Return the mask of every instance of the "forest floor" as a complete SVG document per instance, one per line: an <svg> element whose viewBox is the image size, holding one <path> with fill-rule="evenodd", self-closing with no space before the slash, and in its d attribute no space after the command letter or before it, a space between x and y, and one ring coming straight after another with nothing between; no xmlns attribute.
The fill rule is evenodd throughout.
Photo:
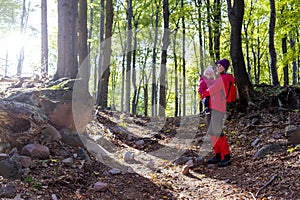
<svg viewBox="0 0 300 200"><path fill-rule="evenodd" d="M57 142L49 145L51 158L47 160L34 160L35 167L21 180L11 181L17 189L17 199L113 199L117 200L130 199L142 200L151 199L157 200L162 199L194 200L199 199L300 199L300 150L288 145L285 135L285 127L291 123L300 126L300 114L298 110L284 110L276 108L266 108L259 111L253 109L246 114L230 111L226 123L226 132L232 155L232 164L226 167L220 168L215 165L210 165L205 162L213 153L206 133L205 118L204 114L180 118L154 119L145 117L125 115L115 111L97 111L88 127L87 132L97 146L90 155L90 161L83 164L80 160L76 160L72 166L63 165L60 153L62 149L75 154L79 149ZM279 152L254 160L254 155L262 146L278 143L283 148ZM190 167L188 173L182 173L185 161L179 162L177 158L185 159L190 158L196 158L200 163ZM105 187L99 190L92 187L96 182L103 182ZM9 180L2 179L1 183L9 183Z"/></svg>

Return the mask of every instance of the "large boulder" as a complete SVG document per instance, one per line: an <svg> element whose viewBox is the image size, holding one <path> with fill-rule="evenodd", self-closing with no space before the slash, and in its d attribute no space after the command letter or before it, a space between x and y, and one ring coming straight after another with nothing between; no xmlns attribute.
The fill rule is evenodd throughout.
<svg viewBox="0 0 300 200"><path fill-rule="evenodd" d="M296 145L300 144L300 128L297 128L297 129L290 133L289 137L288 138L288 143L291 144Z"/></svg>
<svg viewBox="0 0 300 200"><path fill-rule="evenodd" d="M11 146L17 146L29 140L29 138L33 138L35 135L39 134L41 130L46 123L48 119L43 110L37 107L24 103L6 100L0 100L0 152L4 152L9 151Z"/></svg>
<svg viewBox="0 0 300 200"><path fill-rule="evenodd" d="M0 152L7 152L13 147L26 143L33 142L35 139L47 125L50 124L58 130L65 128L79 133L83 133L90 119L91 114L94 107L94 101L88 90L83 85L81 81L76 79L63 79L55 82L51 86L46 88L14 89L6 92L11 94L0 100Z"/></svg>
<svg viewBox="0 0 300 200"><path fill-rule="evenodd" d="M19 92L8 97L7 100L21 102L29 104L33 106L41 108L49 119L50 123L58 130L64 128L83 133L90 119L91 114L94 107L94 102L93 98L88 91L83 85L82 81L78 79L62 79L51 83L50 87L40 89L30 90L26 92Z"/></svg>

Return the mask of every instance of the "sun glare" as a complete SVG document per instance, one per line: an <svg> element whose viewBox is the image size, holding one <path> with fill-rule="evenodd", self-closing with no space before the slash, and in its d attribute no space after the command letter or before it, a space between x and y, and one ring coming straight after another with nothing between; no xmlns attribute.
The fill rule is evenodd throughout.
<svg viewBox="0 0 300 200"><path fill-rule="evenodd" d="M2 39L1 45L5 48L8 53L14 55L18 55L20 51L20 48L25 45L25 41L24 37L23 37L18 33L15 33L11 34L7 37Z"/></svg>
<svg viewBox="0 0 300 200"><path fill-rule="evenodd" d="M28 75L33 73L33 69L39 64L40 60L39 56L40 48L40 42L37 38L25 36L25 37L16 32L15 32L0 39L0 76L2 76L7 72L6 76L12 76L16 74L18 63L20 56L21 49L23 46L24 50L22 69L22 74L27 74Z"/></svg>

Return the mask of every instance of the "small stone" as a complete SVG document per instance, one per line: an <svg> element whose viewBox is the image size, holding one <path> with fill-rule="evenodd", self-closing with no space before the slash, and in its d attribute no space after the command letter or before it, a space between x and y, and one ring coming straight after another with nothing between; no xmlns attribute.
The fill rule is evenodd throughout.
<svg viewBox="0 0 300 200"><path fill-rule="evenodd" d="M143 146L145 144L144 140L138 140L138 142L137 140L135 144L138 146Z"/></svg>
<svg viewBox="0 0 300 200"><path fill-rule="evenodd" d="M54 194L51 195L52 200L58 200L57 196Z"/></svg>
<svg viewBox="0 0 300 200"><path fill-rule="evenodd" d="M127 140L129 141L133 141L134 140L134 136L130 134L127 136Z"/></svg>
<svg viewBox="0 0 300 200"><path fill-rule="evenodd" d="M275 132L273 136L274 139L280 139L281 135L280 137L280 133L276 132Z"/></svg>
<svg viewBox="0 0 300 200"><path fill-rule="evenodd" d="M131 152L127 151L129 152L125 152L123 156L124 161L126 162L130 162L134 160L134 154L135 153Z"/></svg>
<svg viewBox="0 0 300 200"><path fill-rule="evenodd" d="M194 166L197 166L198 167L204 164L204 159L200 157L197 157L195 160Z"/></svg>
<svg viewBox="0 0 300 200"><path fill-rule="evenodd" d="M147 163L147 167L151 168L149 169L154 169L154 166L155 164L153 160L151 160Z"/></svg>
<svg viewBox="0 0 300 200"><path fill-rule="evenodd" d="M103 182L98 182L94 183L94 184L92 188L93 189L96 191L102 191L102 192L108 189L108 184Z"/></svg>
<svg viewBox="0 0 300 200"><path fill-rule="evenodd" d="M260 138L256 138L251 144L252 148L253 147L257 146L261 139Z"/></svg>
<svg viewBox="0 0 300 200"><path fill-rule="evenodd" d="M294 125L289 125L285 127L285 136L288 137L294 132L298 129L298 127Z"/></svg>
<svg viewBox="0 0 300 200"><path fill-rule="evenodd" d="M112 168L114 169L109 170L109 173L113 175L117 175L122 173L121 172L119 169Z"/></svg>
<svg viewBox="0 0 300 200"><path fill-rule="evenodd" d="M12 198L16 196L16 191L15 187L11 184L6 185L5 187L1 187L0 190L0 196L1 200L3 198Z"/></svg>
<svg viewBox="0 0 300 200"><path fill-rule="evenodd" d="M187 165L189 167L193 167L194 165L192 158L191 160L190 160L184 164Z"/></svg>
<svg viewBox="0 0 300 200"><path fill-rule="evenodd" d="M25 155L29 156L33 158L42 159L49 158L50 152L48 147L39 144L33 143L35 144L28 144L23 147L21 152L24 156Z"/></svg>
<svg viewBox="0 0 300 200"><path fill-rule="evenodd" d="M63 160L62 159L62 163L63 163L67 166L72 166L74 162L73 158L69 157L71 158L67 158Z"/></svg>

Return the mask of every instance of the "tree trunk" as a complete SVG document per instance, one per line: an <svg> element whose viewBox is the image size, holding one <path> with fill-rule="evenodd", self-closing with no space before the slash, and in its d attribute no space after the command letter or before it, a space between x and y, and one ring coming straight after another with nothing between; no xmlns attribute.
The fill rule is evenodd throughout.
<svg viewBox="0 0 300 200"><path fill-rule="evenodd" d="M125 103L125 112L128 113L130 112L130 100L131 74L131 68L132 44L132 18L133 14L132 7L132 0L127 0L127 21L128 25L127 40L127 44L126 63L126 84Z"/></svg>
<svg viewBox="0 0 300 200"><path fill-rule="evenodd" d="M204 65L203 60L204 56L203 49L203 41L202 36L203 38L202 31L203 27L202 26L202 22L201 9L199 5L198 10L198 25L199 23L198 31L199 43L200 59L200 70L202 74L204 70Z"/></svg>
<svg viewBox="0 0 300 200"><path fill-rule="evenodd" d="M102 104L100 102L102 97L101 96L101 91L102 85L101 87L102 82L103 68L104 64L103 66L104 54L103 56L104 50L104 40L105 22L105 18L104 14L105 10L105 0L101 0L100 5L101 9L100 14L100 22L99 27L100 25L100 31L99 35L100 39L100 48L98 64L98 84L97 99L96 104L98 105Z"/></svg>
<svg viewBox="0 0 300 200"><path fill-rule="evenodd" d="M208 0L206 1L207 17L206 15L207 19L208 32L209 46L209 54L211 58L215 57L213 55L213 36L212 29L211 16L211 12L210 8L211 10L210 0Z"/></svg>
<svg viewBox="0 0 300 200"><path fill-rule="evenodd" d="M251 79L251 72L250 55L250 49L249 45L250 43L250 39L248 34L250 22L252 22L251 18L249 18L247 22L244 23L244 29L246 41L246 55L247 67L247 71L250 81ZM253 3L251 0L250 7L250 12L249 10L250 14L249 15L251 16L253 9ZM254 54L253 54L254 56L256 55Z"/></svg>
<svg viewBox="0 0 300 200"><path fill-rule="evenodd" d="M47 21L47 0L41 0L41 68L42 66L41 73L44 74L48 74L48 38Z"/></svg>
<svg viewBox="0 0 300 200"><path fill-rule="evenodd" d="M292 65L292 84L295 85L297 84L297 67L296 60L297 59L293 58ZM290 41L290 45L293 52L295 53L295 44L296 44L292 36L292 39Z"/></svg>
<svg viewBox="0 0 300 200"><path fill-rule="evenodd" d="M215 60L220 60L220 45L221 27L221 1L219 0L214 0L214 34L214 48Z"/></svg>
<svg viewBox="0 0 300 200"><path fill-rule="evenodd" d="M132 114L135 115L136 115L137 100L138 98L137 92L136 77L136 56L137 40L137 33L138 25L138 21L135 21L134 26L135 27L134 32L134 46L133 51L132 74L132 83L133 87L134 95L132 99Z"/></svg>
<svg viewBox="0 0 300 200"><path fill-rule="evenodd" d="M285 64L283 68L284 78L284 86L287 86L289 83L288 65L286 62L288 61L285 61L286 64ZM287 39L286 35L283 39L282 37L282 51L284 60L285 60L287 52Z"/></svg>
<svg viewBox="0 0 300 200"><path fill-rule="evenodd" d="M124 40L122 37L121 31L119 23L118 22L118 27L120 40L120 44L122 49L122 62L121 67L122 65L121 82L121 92L120 96L121 94L120 107L120 111L123 112L124 110L124 99L125 83L125 64L126 54L125 54L127 46L122 42L126 40L126 37Z"/></svg>
<svg viewBox="0 0 300 200"><path fill-rule="evenodd" d="M90 8L89 18L91 26L89 27L88 34L88 40L89 38L88 46L88 50L89 64L91 67L91 59L90 54L92 42L91 41L92 36L93 32L93 26L94 22L93 18L94 18L93 12L94 12L93 8ZM94 75L93 84L93 95L94 99L96 99L97 83L97 66L96 68L97 59L95 55L94 60L94 66L93 77ZM89 74L91 74L91 68L90 66L88 73ZM93 0L90 0L90 4L93 4Z"/></svg>
<svg viewBox="0 0 300 200"><path fill-rule="evenodd" d="M79 8L78 27L78 49L79 61L80 77L83 80L84 88L88 89L89 77L90 76L89 71L89 67L88 50L87 39L88 35L87 24L87 0L79 0Z"/></svg>
<svg viewBox="0 0 300 200"><path fill-rule="evenodd" d="M185 18L183 14L182 19L182 29L183 33L182 38L182 75L183 81L183 103L182 108L183 116L186 116L186 66L185 53L186 55L185 44L186 40L185 35L186 34L185 29ZM184 8L184 2L185 1L181 0L181 5L182 11Z"/></svg>
<svg viewBox="0 0 300 200"><path fill-rule="evenodd" d="M22 14L21 19L20 30L20 34L21 36L25 36L27 27L28 20L30 7L30 1L29 1L27 10L26 8L26 0L23 0ZM22 72L23 63L24 59L24 44L22 44L19 51L18 65L17 68L17 76L21 76Z"/></svg>
<svg viewBox="0 0 300 200"><path fill-rule="evenodd" d="M176 50L177 31L177 28L174 33L173 46L173 56L174 64L175 70L174 68L175 78L175 105L174 116L177 117L179 116L179 96L178 79L178 66Z"/></svg>
<svg viewBox="0 0 300 200"><path fill-rule="evenodd" d="M147 116L148 116L148 87L150 75L148 79L147 75L146 70L148 55L149 57L149 48L147 48L145 56L145 59L143 65L143 78L142 76L143 81L143 85L144 99L144 115Z"/></svg>
<svg viewBox="0 0 300 200"><path fill-rule="evenodd" d="M108 106L108 87L109 81L110 71L111 51L112 53L111 46L112 29L113 25L113 5L112 0L106 0L106 17L105 36L104 46L103 69L103 74L101 80L101 87L99 93L101 97L100 99L99 97L99 103L98 105L102 108L107 108Z"/></svg>
<svg viewBox="0 0 300 200"><path fill-rule="evenodd" d="M229 19L231 27L230 44L230 50L236 83L238 88L239 96L239 106L241 111L246 111L246 109L250 100L250 96L252 95L252 91L253 89L248 76L245 65L242 49L242 43L241 32L243 20L244 12L244 0L235 0L232 8L231 0L227 0L228 12Z"/></svg>
<svg viewBox="0 0 300 200"><path fill-rule="evenodd" d="M153 48L152 63L152 88L151 105L151 115L152 117L156 117L157 113L156 105L157 103L157 92L156 75L156 57L157 53L156 52L156 48L158 37L158 29L159 17L158 15L159 11L157 6L155 16L155 31Z"/></svg>
<svg viewBox="0 0 300 200"><path fill-rule="evenodd" d="M202 17L201 13L202 13L201 9L202 3L201 5L201 0L195 0L195 5L196 5L198 9L197 8L198 16L198 30L199 44L200 60L200 74L203 74L204 70L204 64L203 59L204 61L204 57L203 48L204 50L203 43L203 39L202 28L203 30L202 23ZM197 103L199 106L199 112L201 112L203 108L201 101L198 101Z"/></svg>
<svg viewBox="0 0 300 200"><path fill-rule="evenodd" d="M169 4L168 0L163 0L163 13L164 29L162 41L162 50L161 57L160 76L160 87L159 106L159 116L163 117L165 116L166 102L166 72L167 54L167 50L170 43L170 39L169 37L170 33L169 26Z"/></svg>
<svg viewBox="0 0 300 200"><path fill-rule="evenodd" d="M63 77L76 78L78 70L77 49L77 25L76 27L78 9L77 0L58 0L58 54L57 69L54 78L55 80Z"/></svg>
<svg viewBox="0 0 300 200"><path fill-rule="evenodd" d="M271 61L270 66L272 77L272 82L274 86L280 85L279 84L276 62L276 52L274 43L275 27L276 19L276 15L275 0L270 0L270 15L269 34L269 47L270 59Z"/></svg>

